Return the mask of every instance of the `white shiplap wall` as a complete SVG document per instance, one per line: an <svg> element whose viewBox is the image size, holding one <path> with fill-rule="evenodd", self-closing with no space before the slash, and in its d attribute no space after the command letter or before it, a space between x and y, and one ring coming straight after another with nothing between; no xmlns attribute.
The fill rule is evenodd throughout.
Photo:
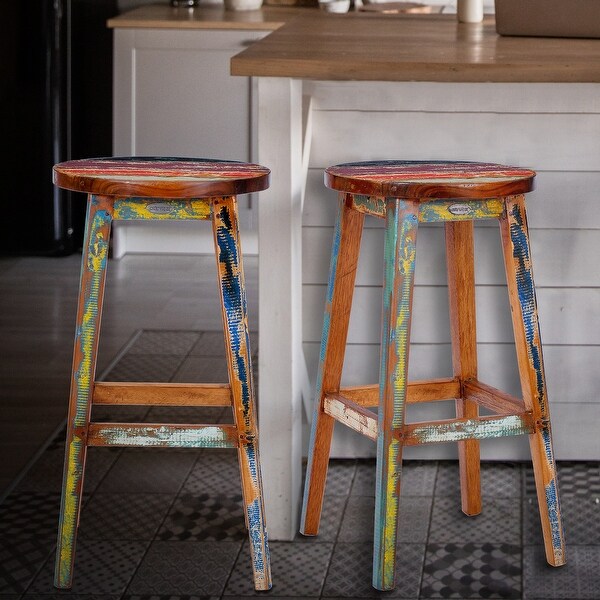
<svg viewBox="0 0 600 600"><path fill-rule="evenodd" d="M600 459L600 439L596 434L600 413L600 268L600 84L481 84L312 82L304 85L313 99L312 141L303 222L303 339L308 368L314 386L336 199L336 194L322 185L322 170L329 165L349 161L385 159L458 159L496 162L531 167L538 171L537 190L528 196L528 212L556 452L559 459ZM476 225L478 350L481 380L516 394L520 393L497 223L488 221ZM412 379L451 375L443 228L425 225L419 230L410 369ZM350 385L377 382L383 245L381 222L367 218L345 364L344 383ZM529 458L526 439L507 438L482 443L483 457L503 459ZM337 427L333 453L338 456L373 455L372 443ZM454 445L410 448L407 457L454 457ZM432 417L431 407L410 407L409 420ZM452 405L448 403L434 417L451 416Z"/></svg>

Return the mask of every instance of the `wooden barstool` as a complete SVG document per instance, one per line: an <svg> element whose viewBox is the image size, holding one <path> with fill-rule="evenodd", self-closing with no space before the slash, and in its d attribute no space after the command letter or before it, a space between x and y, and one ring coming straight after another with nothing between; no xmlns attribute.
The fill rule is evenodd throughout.
<svg viewBox="0 0 600 600"><path fill-rule="evenodd" d="M375 502L373 586L381 591L394 589L397 527L403 446L458 441L463 512L470 516L481 512L479 439L529 434L547 561L556 567L565 563L563 530L559 506L556 467L554 458L525 209L524 194L533 189L534 171L483 163L382 161L345 164L326 169L325 185L340 192L331 262L304 497L301 530L304 535L318 534L333 427L336 420L377 442L377 456ZM478 381L476 347L473 220L489 218L499 219L523 400ZM453 378L407 382L411 310L418 223L445 222L453 368ZM364 214L385 219L383 303L383 319L379 384L341 389L340 384ZM456 419L405 424L405 403L456 399ZM494 416L479 416L479 405L495 412ZM379 407L377 415L368 407Z"/></svg>
<svg viewBox="0 0 600 600"><path fill-rule="evenodd" d="M88 193L88 208L81 274L67 431L65 464L55 574L55 587L68 589L72 583L76 535L81 504L87 446L219 448L238 448L246 523L248 527L255 586L257 590L271 589L271 576L264 513L242 259L239 236L236 195L266 189L269 184L269 170L256 164L185 158L101 158L66 162L55 165L53 171L54 183L59 187ZM111 224L114 219L126 220L153 219L188 220L208 220L212 222L229 378L229 384L115 383L94 382ZM233 406L234 424L188 425L90 422L92 404L196 406Z"/></svg>

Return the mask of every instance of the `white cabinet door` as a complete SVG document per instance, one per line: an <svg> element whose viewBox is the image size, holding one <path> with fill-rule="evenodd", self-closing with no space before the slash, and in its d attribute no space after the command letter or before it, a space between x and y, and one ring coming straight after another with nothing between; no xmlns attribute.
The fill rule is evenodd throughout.
<svg viewBox="0 0 600 600"><path fill-rule="evenodd" d="M251 79L244 77L233 77L229 73L231 57L268 33L263 31L166 30L158 29L115 29L113 151L114 155L159 156L189 156L249 161L253 156ZM115 224L114 253L117 257L127 252L212 252L212 240L199 224L132 222ZM252 252L255 247L255 220L250 202L240 199L242 229L248 231L245 252Z"/></svg>

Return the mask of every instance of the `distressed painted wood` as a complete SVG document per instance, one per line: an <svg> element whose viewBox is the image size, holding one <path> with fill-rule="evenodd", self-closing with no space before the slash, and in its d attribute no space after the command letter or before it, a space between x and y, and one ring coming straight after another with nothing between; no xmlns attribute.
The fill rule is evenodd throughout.
<svg viewBox="0 0 600 600"><path fill-rule="evenodd" d="M109 423L93 423L89 425L87 445L93 446L144 447L164 447L207 448L238 448L238 435L237 428L233 425L181 425L151 424Z"/></svg>
<svg viewBox="0 0 600 600"><path fill-rule="evenodd" d="M478 381L471 380L464 382L463 387L465 398L491 410L500 415L517 414L525 411L526 407L522 400L493 387Z"/></svg>
<svg viewBox="0 0 600 600"><path fill-rule="evenodd" d="M126 198L124 199L116 199L114 203L114 219L125 220L193 220L197 219L205 220L210 218L210 199L177 200L157 198L150 199L142 198Z"/></svg>
<svg viewBox="0 0 600 600"><path fill-rule="evenodd" d="M336 347L333 375L323 359L332 330L330 325L337 316L345 342L350 313L350 302L342 305L339 316L328 295L319 378L334 377L335 386L329 390L319 383L314 423L324 413L377 443L373 586L381 591L394 589L396 544L403 447L448 442L458 442L463 513L474 515L481 513L479 440L520 435L530 435L540 503L544 503L542 519L547 521L544 532L551 565L559 563L563 546L542 363L533 284L522 194L496 195L500 191L533 189L534 171L488 164L389 161L340 165L326 169L325 184L340 191L342 211L385 218L384 242L383 313L379 386L363 385L339 388L339 379L343 364L344 346ZM475 289L474 220L491 218L500 219L524 401L478 381ZM417 232L420 222L445 222L453 378L407 382ZM456 399L456 418L405 424L405 404L441 400ZM335 271L343 251L335 247L328 289L335 289L345 278L354 280L359 239L358 235L348 259L354 268ZM479 406L494 410L495 416L479 416ZM314 441L309 448L309 462L315 458ZM308 478L304 501L313 491ZM377 416L367 408L378 405ZM353 290L344 288L349 299Z"/></svg>
<svg viewBox="0 0 600 600"><path fill-rule="evenodd" d="M476 315L475 296L474 239L473 221L451 222L445 224L448 285L453 372L463 386L466 381L477 378ZM481 511L480 454L479 442L475 439L458 442L458 451L462 510L467 515L478 515ZM458 418L477 419L479 412L477 403L465 397L464 391L456 401L456 414ZM444 200L442 210L451 212L453 206L469 206L477 203L466 203L462 205L453 205ZM502 202L499 211L497 206L495 216L502 214ZM434 212L436 217L444 217L444 213L438 214ZM483 208L475 208L474 213Z"/></svg>
<svg viewBox="0 0 600 600"><path fill-rule="evenodd" d="M309 444L308 459L302 508L300 532L305 535L317 535L320 521L334 421L332 417L324 412L324 399L326 394L335 393L339 391L355 279L364 218L363 214L347 206L347 195L340 193L332 250L319 362L312 423Z"/></svg>
<svg viewBox="0 0 600 600"><path fill-rule="evenodd" d="M234 197L227 197L212 203L212 219L225 340L230 385L232 394L234 419L239 437L238 454L246 520L249 533L250 547L255 586L256 590L269 590L272 585L262 489L257 424L251 361L246 297L236 202Z"/></svg>
<svg viewBox="0 0 600 600"><path fill-rule="evenodd" d="M83 476L86 458L86 438L91 409L93 383L95 375L99 331L103 300L112 216L112 198L90 195L88 199L88 206L76 324L69 409L67 422L66 447L55 569L55 586L59 588L70 588L72 583L75 546L83 488Z"/></svg>
<svg viewBox="0 0 600 600"><path fill-rule="evenodd" d="M558 490L558 480L552 442L550 419L539 326L524 196L519 195L507 198L506 215L500 222L503 250L519 370L524 404L532 412L538 427L529 438L547 561L554 566L565 564L565 545Z"/></svg>
<svg viewBox="0 0 600 600"><path fill-rule="evenodd" d="M384 249L383 316L380 375L380 401L378 415L378 436L377 443L374 552L373 587L380 590L392 590L395 584L396 545L402 459L402 444L396 434L403 429L404 424L408 377L408 362L412 303L419 207L418 202L388 199L386 209L386 223Z"/></svg>
<svg viewBox="0 0 600 600"><path fill-rule="evenodd" d="M95 382L93 392L93 404L133 405L182 406L232 406L231 391L229 384L196 384L162 383L106 382Z"/></svg>
<svg viewBox="0 0 600 600"><path fill-rule="evenodd" d="M432 401L454 399L460 397L461 393L460 380L453 378L443 378L439 379L407 382L407 397L406 401L409 403L428 402ZM344 387L340 388L340 395L362 406L379 406L379 383L367 386L360 386Z"/></svg>
<svg viewBox="0 0 600 600"><path fill-rule="evenodd" d="M455 161L374 161L370 162L349 163L328 167L325 171L325 186L336 190L366 196L407 198L423 201L433 198L454 199L488 199L532 191L535 174L532 170L489 163L475 163Z"/></svg>
<svg viewBox="0 0 600 600"><path fill-rule="evenodd" d="M330 394L326 394L324 401L324 405L323 409L325 413L359 433L368 437L376 442L378 433L377 426L377 415L363 406L352 401L340 395Z"/></svg>
<svg viewBox="0 0 600 600"><path fill-rule="evenodd" d="M76 191L132 198L168 198L172 199L228 196L265 190L269 184L269 170L259 165L241 162L191 158L131 157L113 157L111 158L85 159L60 163L53 168L53 181L59 187Z"/></svg>
<svg viewBox="0 0 600 600"><path fill-rule="evenodd" d="M526 412L519 415L495 416L484 416L472 419L462 418L423 423L412 423L405 426L401 434L403 445L413 445L483 439L529 434L534 432L536 424L531 412Z"/></svg>
<svg viewBox="0 0 600 600"><path fill-rule="evenodd" d="M244 192L264 189L268 184L269 170L258 165L197 159L176 159L119 158L76 161L54 165L55 183L61 187L85 191L104 189L107 195L98 196L90 193L78 310L60 520L55 573L55 586L68 589L72 583L75 540L80 508L87 446L219 448L238 448L246 521L248 527L255 589L271 589L270 561L264 513L243 271L239 236L236 198L232 195L219 196L222 190ZM210 219L212 223L228 364L229 384L179 384L123 382L94 382L102 303L112 219ZM188 424L90 423L92 402L99 404L177 406L233 406L235 424ZM129 194L145 197L118 197Z"/></svg>

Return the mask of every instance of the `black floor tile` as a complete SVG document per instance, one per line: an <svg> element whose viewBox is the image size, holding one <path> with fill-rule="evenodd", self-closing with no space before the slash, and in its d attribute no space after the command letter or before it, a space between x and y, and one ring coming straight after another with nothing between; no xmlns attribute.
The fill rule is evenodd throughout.
<svg viewBox="0 0 600 600"><path fill-rule="evenodd" d="M434 487L436 479L437 465L437 461L418 461L404 461L402 465L401 486L401 496L429 496L433 494ZM351 494L356 495L375 496L375 459L362 459L357 462L356 473L352 487Z"/></svg>
<svg viewBox="0 0 600 600"><path fill-rule="evenodd" d="M201 337L201 332L169 330L143 330L133 343L128 349L127 354L132 355L175 355L186 356L192 349Z"/></svg>
<svg viewBox="0 0 600 600"><path fill-rule="evenodd" d="M459 543L471 542L478 543L492 542L496 544L500 543L517 545L521 543L521 500L517 498L503 499L484 498L481 514L474 516L467 516L462 512L459 500L453 497L434 497L433 507L429 537L429 542L440 543L450 542Z"/></svg>
<svg viewBox="0 0 600 600"><path fill-rule="evenodd" d="M202 494L198 496L186 493L179 496L171 508L157 536L161 540L200 541L241 540L245 539L247 535L244 519L243 504L241 495L230 497L219 495Z"/></svg>
<svg viewBox="0 0 600 600"><path fill-rule="evenodd" d="M93 540L152 540L164 518L166 513L174 498L174 494L126 493L97 493L87 502L82 511L79 529L80 539Z"/></svg>
<svg viewBox="0 0 600 600"><path fill-rule="evenodd" d="M305 536L298 533L294 541L297 542L332 542L336 541L344 513L345 506L347 501L347 496L332 496L326 495L324 499L318 536Z"/></svg>
<svg viewBox="0 0 600 600"><path fill-rule="evenodd" d="M127 448L123 452L97 490L102 493L117 492L128 492L173 493L177 492L188 475L197 454L173 449L136 449Z"/></svg>
<svg viewBox="0 0 600 600"><path fill-rule="evenodd" d="M594 496L572 495L562 494L561 499L561 511L566 542L568 546L573 545L595 545L600 546L600 504ZM523 544L528 545L542 545L543 541L541 525L537 501L536 497L530 497L523 501Z"/></svg>
<svg viewBox="0 0 600 600"><path fill-rule="evenodd" d="M172 595L217 596L222 593L241 547L241 542L224 541L214 542L198 542L156 541L150 547L127 590L128 595Z"/></svg>
<svg viewBox="0 0 600 600"><path fill-rule="evenodd" d="M58 521L60 506L60 493L32 492L15 492L6 498L1 508L0 529L0 537L7 539L12 538L24 539L32 537L43 538L56 536L58 527Z"/></svg>
<svg viewBox="0 0 600 600"><path fill-rule="evenodd" d="M241 494L241 486L237 451L233 449L208 449L200 452L194 465L183 485L182 493L197 495L208 494L223 495L231 497Z"/></svg>
<svg viewBox="0 0 600 600"><path fill-rule="evenodd" d="M269 595L277 597L294 596L319 597L325 579L333 547L332 543L306 544L296 544L288 542L270 542L270 548L273 583L273 587ZM250 557L247 543L245 543L226 587L225 596L252 596L264 594L254 590Z"/></svg>
<svg viewBox="0 0 600 600"><path fill-rule="evenodd" d="M521 598L521 550L519 546L507 544L495 544L487 543L481 544L470 543L466 544L428 544L423 574L420 598L456 598L465 600L475 598Z"/></svg>
<svg viewBox="0 0 600 600"><path fill-rule="evenodd" d="M600 463L596 461L583 461L579 462L561 461L557 463L557 467L559 486L559 493L562 495L600 496ZM523 476L523 489L525 496L535 496L536 494L533 470L530 465L524 467Z"/></svg>
<svg viewBox="0 0 600 600"><path fill-rule="evenodd" d="M600 596L600 547L596 546L584 546L568 545L567 550L567 564L558 568L553 567L547 564L543 546L524 546L523 579L523 600L597 600Z"/></svg>
<svg viewBox="0 0 600 600"><path fill-rule="evenodd" d="M375 498L364 496L351 496L348 500L338 538L342 542L363 542L372 541L374 536L374 512ZM424 497L408 497L400 499L398 523L398 543L425 543L429 526L432 499Z"/></svg>
<svg viewBox="0 0 600 600"><path fill-rule="evenodd" d="M371 584L372 580L373 543L346 543L340 542L335 546L323 592L323 597L365 598L384 597L413 599L418 597L425 550L425 544L402 544L398 546L396 561L396 587L393 591L382 593L374 589Z"/></svg>
<svg viewBox="0 0 600 600"><path fill-rule="evenodd" d="M16 539L12 537L2 538L0 540L0 594L20 594L26 590L52 551L56 539L31 537L24 539Z"/></svg>
<svg viewBox="0 0 600 600"><path fill-rule="evenodd" d="M521 463L486 462L481 464L481 493L483 497L498 498L521 498ZM458 463L454 461L442 461L439 465L435 489L435 496L452 496L460 499L460 480Z"/></svg>
<svg viewBox="0 0 600 600"><path fill-rule="evenodd" d="M88 594L109 596L122 594L141 560L147 547L147 543L135 541L89 541L81 539L76 546L72 594ZM26 592L30 593L47 595L56 593L53 586L54 554L46 561L45 565Z"/></svg>

